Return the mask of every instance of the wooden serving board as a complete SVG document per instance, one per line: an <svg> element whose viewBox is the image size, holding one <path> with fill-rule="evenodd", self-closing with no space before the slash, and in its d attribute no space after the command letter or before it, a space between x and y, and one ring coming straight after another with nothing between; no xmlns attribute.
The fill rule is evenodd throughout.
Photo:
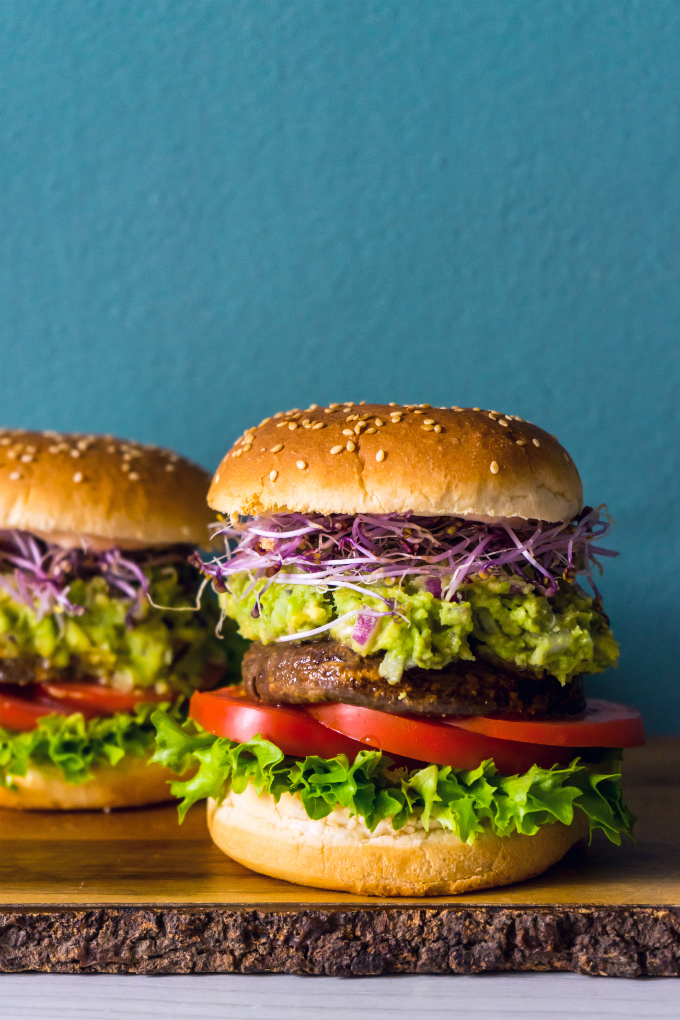
<svg viewBox="0 0 680 1020"><path fill-rule="evenodd" d="M175 805L112 813L24 813L0 811L0 971L120 972L161 973L260 971L352 975L395 972L468 973L486 970L565 970L622 976L680 976L680 738L663 738L626 754L624 772L627 803L638 816L637 845L612 846L599 832L589 848L577 848L542 877L504 889L425 899L373 898L306 888L256 874L225 857L208 838L203 807L195 807L178 828Z"/></svg>

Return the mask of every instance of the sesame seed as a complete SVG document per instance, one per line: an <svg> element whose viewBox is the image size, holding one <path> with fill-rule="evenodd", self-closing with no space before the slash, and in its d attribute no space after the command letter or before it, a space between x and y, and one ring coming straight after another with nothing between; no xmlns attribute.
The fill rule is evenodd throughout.
<svg viewBox="0 0 680 1020"><path fill-rule="evenodd" d="M477 407L473 407L472 410L477 412L481 411L481 408Z"/></svg>
<svg viewBox="0 0 680 1020"><path fill-rule="evenodd" d="M76 472L73 476L73 481L74 483L78 483L82 482L83 478L83 476L82 472Z"/></svg>
<svg viewBox="0 0 680 1020"><path fill-rule="evenodd" d="M346 444L346 448L348 452L352 452L356 449L356 445L353 441L349 440Z"/></svg>
<svg viewBox="0 0 680 1020"><path fill-rule="evenodd" d="M384 424L383 420L379 418L375 418L375 425L379 428L384 426Z"/></svg>
<svg viewBox="0 0 680 1020"><path fill-rule="evenodd" d="M305 418L301 420L301 424L305 427L310 427L312 422L311 423L311 419L307 418Z"/></svg>
<svg viewBox="0 0 680 1020"><path fill-rule="evenodd" d="M352 407L354 406L354 402L350 401L347 401L343 402L344 406L348 407Z"/></svg>
<svg viewBox="0 0 680 1020"><path fill-rule="evenodd" d="M278 471L276 470L272 470L269 475L270 481L275 482L278 476Z"/></svg>
<svg viewBox="0 0 680 1020"><path fill-rule="evenodd" d="M460 407L452 406L452 409L457 412L462 412L464 409Z"/></svg>
<svg viewBox="0 0 680 1020"><path fill-rule="evenodd" d="M509 423L509 422L503 419L499 419L498 423L502 426L507 427L508 427Z"/></svg>
<svg viewBox="0 0 680 1020"><path fill-rule="evenodd" d="M367 413L360 416L359 420L363 422L367 421L370 417L371 416Z"/></svg>
<svg viewBox="0 0 680 1020"><path fill-rule="evenodd" d="M319 405L315 404L311 404L310 406L309 404L308 410L315 410L319 408Z"/></svg>
<svg viewBox="0 0 680 1020"><path fill-rule="evenodd" d="M11 441L12 440L8 437L3 437L0 441L0 445L5 446L6 446L10 445Z"/></svg>
<svg viewBox="0 0 680 1020"><path fill-rule="evenodd" d="M498 464L495 460L491 462L490 466L490 470L492 474L497 474L499 471L499 466Z"/></svg>
<svg viewBox="0 0 680 1020"><path fill-rule="evenodd" d="M421 403L419 406L422 408L427 409L431 408L431 405L428 403Z"/></svg>
<svg viewBox="0 0 680 1020"><path fill-rule="evenodd" d="M354 431L351 429L346 429L342 430L342 435L350 436L354 435Z"/></svg>
<svg viewBox="0 0 680 1020"><path fill-rule="evenodd" d="M271 450L272 453L277 453L281 451L284 447L284 445L280 443L272 447Z"/></svg>
<svg viewBox="0 0 680 1020"><path fill-rule="evenodd" d="M296 463L297 468L301 470L304 470L307 466L306 462L302 460L298 460Z"/></svg>
<svg viewBox="0 0 680 1020"><path fill-rule="evenodd" d="M122 472L126 472L130 471L130 464L126 462L125 461L122 465Z"/></svg>
<svg viewBox="0 0 680 1020"><path fill-rule="evenodd" d="M284 412L283 412L279 411L281 412L276 412L273 416L274 419L278 419L284 417Z"/></svg>
<svg viewBox="0 0 680 1020"><path fill-rule="evenodd" d="M330 403L328 406L329 411L334 411L341 406L337 403Z"/></svg>
<svg viewBox="0 0 680 1020"><path fill-rule="evenodd" d="M293 430L297 429L297 422L289 422L288 425L289 430Z"/></svg>
<svg viewBox="0 0 680 1020"><path fill-rule="evenodd" d="M371 427L367 429L365 434L367 435L371 435L377 433L377 429L373 427Z"/></svg>
<svg viewBox="0 0 680 1020"><path fill-rule="evenodd" d="M243 452L247 452L251 450L252 444L250 443L246 443L243 447Z"/></svg>
<svg viewBox="0 0 680 1020"><path fill-rule="evenodd" d="M76 449L71 449L70 452L70 456L75 459L79 458L80 456L80 451Z"/></svg>
<svg viewBox="0 0 680 1020"><path fill-rule="evenodd" d="M412 411L414 412L413 413L417 415L420 415L426 413L422 410L416 409Z"/></svg>
<svg viewBox="0 0 680 1020"><path fill-rule="evenodd" d="M363 428L366 427L362 424L364 423L358 422L354 429L354 433L358 436L360 436Z"/></svg>
<svg viewBox="0 0 680 1020"><path fill-rule="evenodd" d="M287 424L289 424L285 421L281 422L279 422L276 427L283 427Z"/></svg>
<svg viewBox="0 0 680 1020"><path fill-rule="evenodd" d="M16 471L14 471L9 475L9 479L14 481L15 480L20 480L22 476L20 472Z"/></svg>
<svg viewBox="0 0 680 1020"><path fill-rule="evenodd" d="M259 426L257 427L261 427L268 423L272 420L271 417L267 417L261 421Z"/></svg>
<svg viewBox="0 0 680 1020"><path fill-rule="evenodd" d="M564 458L566 462L569 462L570 460L569 456L565 451L564 454Z"/></svg>
<svg viewBox="0 0 680 1020"><path fill-rule="evenodd" d="M389 406L393 407L398 406L395 402L389 402L388 406Z"/></svg>
<svg viewBox="0 0 680 1020"><path fill-rule="evenodd" d="M425 419L423 423L425 425L434 425L435 423L436 422L432 419Z"/></svg>
<svg viewBox="0 0 680 1020"><path fill-rule="evenodd" d="M536 438L534 437L532 440L533 444L537 447L540 447L540 441Z"/></svg>
<svg viewBox="0 0 680 1020"><path fill-rule="evenodd" d="M491 419L495 421L497 416L497 413L492 411L488 413L488 417Z"/></svg>
<svg viewBox="0 0 680 1020"><path fill-rule="evenodd" d="M26 448L26 452L30 454L35 454L37 450L36 446L32 445L27 445Z"/></svg>
<svg viewBox="0 0 680 1020"><path fill-rule="evenodd" d="M442 429L442 426L438 424L437 423L434 427L433 431L436 433L441 433Z"/></svg>
<svg viewBox="0 0 680 1020"><path fill-rule="evenodd" d="M140 475L136 472L131 472L128 474L128 478L133 481L136 481L140 479Z"/></svg>
<svg viewBox="0 0 680 1020"><path fill-rule="evenodd" d="M383 449L379 449L376 453L376 461L380 462L384 461L385 457L385 452Z"/></svg>
<svg viewBox="0 0 680 1020"><path fill-rule="evenodd" d="M23 455L19 458L22 463L31 463L33 460L33 455L29 453Z"/></svg>
<svg viewBox="0 0 680 1020"><path fill-rule="evenodd" d="M312 425L312 429L315 430L321 429L325 427L325 423L321 422L316 422L316 423Z"/></svg>
<svg viewBox="0 0 680 1020"><path fill-rule="evenodd" d="M239 449L235 451L234 451L232 455L232 457L237 458L241 456L243 451L241 450L243 449Z"/></svg>
<svg viewBox="0 0 680 1020"><path fill-rule="evenodd" d="M345 448L341 445L336 445L331 448L329 452L333 455L338 454Z"/></svg>
<svg viewBox="0 0 680 1020"><path fill-rule="evenodd" d="M423 431L427 431L429 432L434 430L434 429L433 425L427 425L423 424L421 427Z"/></svg>
<svg viewBox="0 0 680 1020"><path fill-rule="evenodd" d="M167 463L165 466L165 471L168 472L174 472L175 470L175 465L171 463ZM220 476L216 476L218 481Z"/></svg>
<svg viewBox="0 0 680 1020"><path fill-rule="evenodd" d="M521 439L516 440L516 444L520 446L522 446L526 444L526 439L521 438Z"/></svg>

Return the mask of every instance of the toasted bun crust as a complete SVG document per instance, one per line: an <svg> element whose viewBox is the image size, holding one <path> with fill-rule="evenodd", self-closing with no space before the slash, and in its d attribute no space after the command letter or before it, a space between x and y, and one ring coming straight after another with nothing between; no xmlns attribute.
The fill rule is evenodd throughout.
<svg viewBox="0 0 680 1020"><path fill-rule="evenodd" d="M427 896L457 894L472 890L506 885L536 876L561 859L570 847L588 835L587 817L579 811L570 827L559 823L542 826L535 835L499 837L491 833L479 836L471 847L441 828L427 832L413 823L396 832L387 821L380 824L372 835L358 818L350 819L347 810L336 808L330 817L314 823L305 816L300 799L285 793L277 805L269 794L259 797L251 786L242 794L229 793L221 805L208 801L208 824L214 842L225 854L255 871L301 885L379 896Z"/></svg>
<svg viewBox="0 0 680 1020"><path fill-rule="evenodd" d="M431 408L427 405L339 405L280 413L245 432L226 455L214 477L208 497L210 505L220 512L258 515L285 511L331 513L404 513L410 511L418 515L450 515L490 521L501 519L568 521L583 508L581 479L570 456L552 435L516 417L478 409Z"/></svg>
<svg viewBox="0 0 680 1020"><path fill-rule="evenodd" d="M12 777L13 789L0 785L0 807L29 810L79 810L136 807L172 800L167 781L177 778L167 769L155 763L147 764L149 758L138 758L127 755L115 766L104 765L94 768L92 780L75 785L66 782L57 767L30 767L24 777Z"/></svg>
<svg viewBox="0 0 680 1020"><path fill-rule="evenodd" d="M205 503L210 477L203 469L170 451L108 437L4 429L0 431L0 528L30 531L60 544L104 548L111 545L127 548L183 543L206 545L208 541L207 525L215 518Z"/></svg>

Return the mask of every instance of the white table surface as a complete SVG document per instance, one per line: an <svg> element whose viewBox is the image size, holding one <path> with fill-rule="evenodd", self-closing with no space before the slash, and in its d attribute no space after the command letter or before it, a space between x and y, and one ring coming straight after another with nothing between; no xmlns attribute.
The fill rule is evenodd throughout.
<svg viewBox="0 0 680 1020"><path fill-rule="evenodd" d="M18 974L0 976L0 1020L98 1020L102 1018L137 1020L247 1020L254 1017L269 1020L348 1020L384 1020L444 1018L455 1020L505 1020L519 1016L528 1020L607 1018L680 1018L680 979L650 979L634 980L586 977L570 974L491 974L475 976L389 976L370 978L327 978L274 975L216 975L164 977Z"/></svg>

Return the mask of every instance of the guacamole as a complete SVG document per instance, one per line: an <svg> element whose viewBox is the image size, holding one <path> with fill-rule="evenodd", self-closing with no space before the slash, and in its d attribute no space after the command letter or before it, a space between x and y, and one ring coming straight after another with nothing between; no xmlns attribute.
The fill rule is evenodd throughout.
<svg viewBox="0 0 680 1020"><path fill-rule="evenodd" d="M538 594L519 577L493 577L465 582L457 591L459 601L445 602L426 589L421 578L408 578L401 586L369 585L374 598L350 588L330 588L305 584L283 585L259 580L246 596L251 580L245 573L231 576L228 590L218 597L224 613L237 622L241 636L267 644L278 638L315 629L338 620L337 624L318 636L318 640L330 636L364 655L384 653L379 672L394 684L400 680L403 670L415 667L440 669L453 661L486 657L533 672L536 676L553 675L564 684L577 674L600 672L617 663L618 647L604 615L593 605L593 600L565 582L551 599ZM374 618L369 636L361 646L353 638L356 615L341 619L350 610L392 614Z"/></svg>
<svg viewBox="0 0 680 1020"><path fill-rule="evenodd" d="M123 690L153 688L158 692L181 691L187 694L200 685L206 673L238 672L244 643L228 629L221 641L214 634L219 615L214 599L204 598L201 610L183 612L156 608L143 599L133 612L133 620L126 623L131 601L114 596L102 576L74 580L68 590L70 601L84 608L82 615L72 616L54 612L40 620L32 609L0 589L0 658L22 658L34 661L44 670L64 672L68 676L98 677ZM151 600L159 607L193 607L193 572L185 565L152 567L147 570Z"/></svg>

